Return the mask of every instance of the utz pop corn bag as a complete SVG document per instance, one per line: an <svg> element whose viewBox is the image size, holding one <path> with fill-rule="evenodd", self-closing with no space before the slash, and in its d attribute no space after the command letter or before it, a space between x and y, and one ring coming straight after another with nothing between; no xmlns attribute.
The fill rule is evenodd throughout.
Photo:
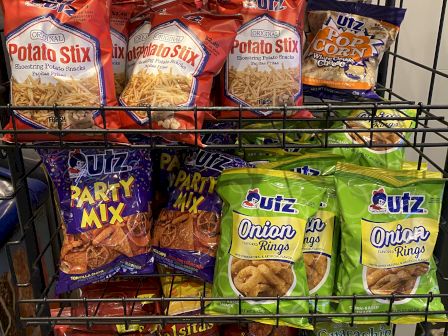
<svg viewBox="0 0 448 336"><path fill-rule="evenodd" d="M56 293L62 293L99 281L105 280L116 274L145 274L153 272L153 258L150 252L150 235L152 222L150 177L152 169L149 151L145 150L119 149L77 149L75 150L43 150L39 151L48 173L56 188L60 204L60 211L64 237L61 253L60 274L56 289Z"/></svg>
<svg viewBox="0 0 448 336"><path fill-rule="evenodd" d="M318 97L339 100L352 100L357 97L378 99L379 97L374 91L377 77L378 67L384 54L395 40L407 10L400 8L380 6L362 3L352 3L333 0L310 0L308 6L308 22L310 30L309 38L310 42L304 56L303 63L303 75L304 93Z"/></svg>
<svg viewBox="0 0 448 336"><path fill-rule="evenodd" d="M413 171L396 171L345 164L338 164L335 176L337 194L342 216L341 227L342 238L341 247L341 266L339 270L337 283L339 295L372 295L371 299L358 299L354 308L352 299L341 299L338 306L338 313L361 313L398 312L424 312L427 308L428 298L413 298L412 294L439 294L439 289L436 276L436 266L432 255L438 235L443 193L445 182L438 173L424 173ZM424 315L408 315L392 316L391 321L398 324L415 323L425 320ZM389 321L386 315L376 317L355 317L355 323L380 323ZM433 298L428 307L429 311L443 311L444 307L439 298ZM428 322L446 321L445 314L428 315ZM404 295L394 298L393 302L386 298L376 298L375 295L393 295ZM340 322L350 322L352 318L336 318Z"/></svg>
<svg viewBox="0 0 448 336"><path fill-rule="evenodd" d="M264 297L271 298L275 297L302 296L309 294L302 251L306 224L308 219L316 213L325 190L313 177L282 171L260 169L241 168L227 170L221 176L218 182L218 192L224 202L221 229L221 239L218 251L212 294L213 297L242 298L240 313L238 301L212 302L206 310L209 314L245 314L308 313L308 302L297 300L282 300L278 306L275 300L256 301L244 298ZM304 328L311 328L307 320L302 318L280 318L278 322L282 325ZM276 319L263 319L259 322L275 324Z"/></svg>

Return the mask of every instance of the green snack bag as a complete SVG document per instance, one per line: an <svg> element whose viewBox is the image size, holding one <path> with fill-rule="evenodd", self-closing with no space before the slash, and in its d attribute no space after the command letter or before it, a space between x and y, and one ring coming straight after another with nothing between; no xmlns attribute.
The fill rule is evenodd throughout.
<svg viewBox="0 0 448 336"><path fill-rule="evenodd" d="M244 168L225 170L218 181L217 190L223 201L223 209L221 225L221 238L217 256L212 294L215 297L242 297L241 314L275 314L277 310L277 300L254 301L243 297L267 297L308 296L308 290L302 248L307 220L316 213L325 190L320 184L315 182L317 178L283 171ZM305 314L309 312L308 302L304 300L281 300L278 308L280 314ZM205 312L209 314L239 314L239 302L235 301L212 302ZM299 328L312 329L306 318L279 318L279 324ZM276 319L253 319L266 324L276 324Z"/></svg>
<svg viewBox="0 0 448 336"><path fill-rule="evenodd" d="M375 131L372 135L369 131L356 133L347 131L343 133L329 133L328 140L328 144L358 144L364 147L332 148L333 153L344 155L348 162L365 166L376 167L396 170L401 169L404 158L405 151L405 147L381 147L381 145L388 144L386 145L395 144L399 145L404 143L403 137L408 141L412 134L411 132L401 133ZM337 116L343 118L349 118L346 122L337 122L333 125L332 129L361 129L365 128L370 129L370 113L362 110L356 110L350 111L344 110L336 112ZM411 120L383 120L374 122L373 127L377 129L406 128L414 128L415 122ZM387 118L393 118L416 117L416 110L405 110L401 112L397 110L379 110L376 116ZM367 148L371 140L371 135L373 145L378 145L378 147ZM366 118L366 120L356 120L350 121L350 118Z"/></svg>
<svg viewBox="0 0 448 336"><path fill-rule="evenodd" d="M427 173L424 179L419 171L392 171L376 168L368 168L346 164L338 164L335 175L336 189L342 217L341 228L341 265L338 277L338 293L342 295L387 295L438 294L439 290L436 277L436 266L432 256L438 233L445 179L433 178L440 175ZM395 298L391 308L392 312L425 312L428 298ZM358 299L354 309L354 313L368 313L389 312L390 299L380 299L372 297L372 299ZM423 315L414 315L410 313L403 316L392 316L391 321L397 324L411 324L426 320ZM378 323L387 322L388 317L355 317L355 323ZM352 313L352 299L345 299L339 301L338 313ZM429 311L444 311L440 298L434 298L429 305ZM444 314L428 316L428 322L447 322ZM351 318L337 318L336 322L350 322Z"/></svg>
<svg viewBox="0 0 448 336"><path fill-rule="evenodd" d="M393 332L392 327L385 324L365 325L356 325L350 326L350 324L338 323L324 322L320 322L316 324L315 329L313 334L316 336L392 336Z"/></svg>
<svg viewBox="0 0 448 336"><path fill-rule="evenodd" d="M257 166L264 169L287 170L310 176L329 176L334 174L337 162L344 160L344 156L339 154L334 154L327 151L317 153L309 153L305 154L297 153L287 153L280 157L275 161Z"/></svg>
<svg viewBox="0 0 448 336"><path fill-rule="evenodd" d="M320 181L326 190L319 209L315 216L309 217L306 228L303 249L308 285L310 291L310 295L329 296L333 294L336 267L339 230L339 208L337 203L336 194L333 177L330 176L335 172L337 162L344 159L343 156L325 152L321 154L312 154L298 155L294 154L285 156L274 162L259 167L269 169L287 170L310 176L321 176ZM310 300L311 311L315 310L322 313L327 313L331 311L330 300L317 300L317 308L314 300Z"/></svg>

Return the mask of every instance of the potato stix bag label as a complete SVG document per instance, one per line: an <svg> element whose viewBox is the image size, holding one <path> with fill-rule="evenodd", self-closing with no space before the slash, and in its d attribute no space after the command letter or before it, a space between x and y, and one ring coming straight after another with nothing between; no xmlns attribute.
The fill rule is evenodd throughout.
<svg viewBox="0 0 448 336"><path fill-rule="evenodd" d="M227 59L222 78L222 104L226 106L246 106L261 107L291 105L289 106L303 105L301 60L302 56L302 37L306 2L302 0L277 1L251 0L219 0L218 5L218 12L223 14L238 13L243 15L244 23L239 30ZM280 117L282 113L269 111L256 110L243 112L243 117L265 116ZM311 117L311 112L303 110L293 113L287 112L288 116L293 114L298 117ZM220 116L230 118L238 116L238 112L222 112Z"/></svg>
<svg viewBox="0 0 448 336"><path fill-rule="evenodd" d="M287 153L276 161L257 167L265 169L288 170L301 174L311 176L321 176L319 183L326 188L326 192L321 202L320 207L316 214L308 219L305 231L305 236L303 245L303 249L308 285L311 294L316 294L320 296L329 296L333 294L337 257L337 252L339 236L339 211L333 177L336 167L337 162L343 160L343 156L329 153L315 154L305 154ZM315 308L315 300L310 300L310 311L316 308L318 312L330 312L331 309L329 300L319 300Z"/></svg>
<svg viewBox="0 0 448 336"><path fill-rule="evenodd" d="M150 177L152 169L149 151L128 149L110 149L104 150L88 149L76 150L43 150L39 151L48 173L57 190L59 201L64 234L64 241L61 253L60 273L56 291L62 293L95 282L104 280L116 274L145 274L153 272L153 258L150 253L151 228L152 222Z"/></svg>
<svg viewBox="0 0 448 336"><path fill-rule="evenodd" d="M311 37L311 41L305 53L303 63L303 78L304 90L306 94L324 98L340 100L352 100L356 97L379 99L378 95L374 92L379 64L384 54L395 40L406 11L405 9L358 3L350 3L333 0L311 0L308 5L308 19Z"/></svg>
<svg viewBox="0 0 448 336"><path fill-rule="evenodd" d="M299 296L308 295L308 289L302 250L307 219L316 213L325 191L319 184L315 182L315 177L306 176L290 172L260 169L241 168L224 171L218 181L218 192L224 203L221 230L221 239L218 251L212 294L213 297L242 297L240 314L275 314L277 310L276 300L253 301L244 297L272 297ZM235 301L224 301L222 302L212 302L205 311L210 314L239 314L239 303ZM279 305L279 313L308 313L308 301L282 300ZM311 328L306 319L300 318L279 318L280 324L294 327ZM275 324L276 320L261 319L261 323Z"/></svg>
<svg viewBox="0 0 448 336"><path fill-rule="evenodd" d="M437 238L445 180L438 178L429 178L440 174L427 174L427 178L421 178L420 172L387 170L344 164L338 164L335 176L337 194L342 216L341 229L342 236L341 249L341 265L338 275L338 294L343 295L403 295L439 293L436 275L436 266L432 256ZM391 308L393 312L424 312L427 307L427 298L395 298ZM373 298L369 300L358 300L354 308L354 313L389 312L390 300ZM423 315L392 316L392 323L407 324L417 323L426 320ZM375 323L387 322L387 317L355 317L355 323ZM352 300L340 300L338 307L339 313L352 313ZM444 311L440 298L434 298L429 305L429 311ZM428 322L446 321L446 315L429 315ZM337 322L350 322L351 318L337 318Z"/></svg>
<svg viewBox="0 0 448 336"><path fill-rule="evenodd" d="M5 18L5 35L11 70L11 104L18 106L51 106L55 104L62 106L93 106L117 104L113 82L112 55L112 47L109 24L110 1L80 0L72 1L2 0L2 7ZM103 121L99 111L61 110L58 115L52 110L14 110L16 128L21 129L59 129L59 123L62 129L85 129L103 127ZM36 135L24 134L18 136L18 141L47 141L56 140L57 136L42 134ZM106 127L120 129L120 119L118 113L106 112ZM92 135L71 134L64 137L67 141L86 140L95 140ZM6 134L5 141L13 141L13 137ZM13 129L13 124L11 119L6 129ZM118 137L112 137L126 143L124 136Z"/></svg>
<svg viewBox="0 0 448 336"><path fill-rule="evenodd" d="M405 140L409 140L412 134L411 132L389 132L394 128L401 129L405 128L409 129L415 126L415 120L403 120L403 118L415 118L416 114L416 110L379 110L375 116L388 120L375 120L373 123L374 132L366 131L354 132L332 133L328 136L328 144L356 144L360 147L340 148L332 148L332 153L343 155L348 162L367 166L397 170L402 169L405 152L405 148L399 146L405 144ZM337 129L371 129L371 113L366 111L360 110L347 111L337 111L337 117L348 118L347 122L336 122L332 128ZM365 144L370 145L371 142L373 147L369 148Z"/></svg>
<svg viewBox="0 0 448 336"><path fill-rule="evenodd" d="M132 72L129 76L129 80L119 99L123 106L189 107L196 106L209 106L213 77L219 73L231 48L237 30L241 24L241 17L216 15L206 12L187 13L170 13L169 11L165 14L153 14L150 20L151 26L150 30L147 22L134 31L130 38L130 42L127 61L132 64ZM126 128L147 128L180 130L201 128L204 120L204 112L200 111L196 114L191 111L176 112L170 111L151 112L151 126L147 111L124 111L122 120ZM194 134L173 134L169 135L162 134L166 139L192 144L196 142L201 143L199 136ZM130 45L138 41L135 46Z"/></svg>
<svg viewBox="0 0 448 336"><path fill-rule="evenodd" d="M225 169L251 166L240 158L217 152L200 150L187 157L183 165L174 178L167 207L162 210L155 224L153 245L155 257L158 263L178 270L186 274L196 276L208 282L212 282L217 248L220 237L220 225L221 203L220 199L216 192L217 179Z"/></svg>

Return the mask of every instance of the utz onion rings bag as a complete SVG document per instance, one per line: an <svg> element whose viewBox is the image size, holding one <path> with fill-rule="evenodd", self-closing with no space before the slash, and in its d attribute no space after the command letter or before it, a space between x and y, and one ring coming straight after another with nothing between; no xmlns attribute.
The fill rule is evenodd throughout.
<svg viewBox="0 0 448 336"><path fill-rule="evenodd" d="M226 106L245 106L260 107L292 105L302 105L302 76L301 63L302 53L305 0L273 1L249 0L218 0L218 12L223 14L238 13L242 14L244 18L244 23L239 30L225 65L222 87L222 103ZM283 116L282 112L256 110L243 112L243 117L270 116L274 117ZM299 117L312 117L311 113L307 111L301 112L287 112L288 116L293 114ZM222 112L221 117L238 117L238 112Z"/></svg>
<svg viewBox="0 0 448 336"><path fill-rule="evenodd" d="M374 89L377 77L378 66L384 54L395 40L406 10L398 8L356 3L341 2L334 0L310 0L308 7L308 20L312 39L305 53L303 64L303 81L305 93L322 98L342 100L350 100L354 97L373 98L379 98Z"/></svg>
<svg viewBox="0 0 448 336"><path fill-rule="evenodd" d="M128 50L128 62L135 62L125 90L121 94L120 101L123 106L190 107L195 105L202 106L210 106L210 96L213 78L221 69L230 50L238 28L241 24L241 16L226 16L216 15L206 12L200 12L188 14L172 13L168 9L167 14L154 14L151 19L151 29L148 35L148 28L143 25L144 33L141 37L138 30L134 32L134 39L138 36L145 41L139 45L139 52L133 53L133 49ZM149 121L147 111L125 111L122 118L125 127L136 128L136 127L161 129L184 130L201 128L204 118L204 112L197 112L197 121L193 111L176 112L170 111L151 112L152 125L148 125ZM165 137L171 140L180 141L192 144L201 142L199 135L189 134L173 134Z"/></svg>
<svg viewBox="0 0 448 336"><path fill-rule="evenodd" d="M302 248L307 220L316 213L325 191L313 177L282 171L259 169L241 168L224 171L218 181L218 193L224 202L221 229L221 239L218 251L212 297L242 298L240 313L238 301L212 302L205 311L210 314L261 314L308 313L308 301L293 300L281 300L278 307L275 300L253 301L244 297L270 297L307 296L308 290ZM279 317L279 324L306 329L312 328L305 318L285 318ZM268 324L276 324L276 319L269 320L264 318L259 321Z"/></svg>
<svg viewBox="0 0 448 336"><path fill-rule="evenodd" d="M189 155L180 169L175 173L167 207L162 210L155 224L153 245L155 257L158 263L175 269L186 274L196 276L208 282L212 282L217 248L220 237L220 227L221 201L216 192L217 179L225 169L251 166L241 159L227 154L217 152L200 150Z"/></svg>
<svg viewBox="0 0 448 336"><path fill-rule="evenodd" d="M332 176L336 169L337 162L344 160L343 156L324 152L320 154L307 154L303 155L294 153L286 153L276 161L267 164L256 166L265 169L290 170L304 175L313 176L320 176L320 183L326 188L326 192L321 202L320 207L316 214L308 219L305 231L305 236L303 245L303 249L308 285L311 294L316 294L320 296L331 296L333 292L337 261L339 233L339 207L337 202L334 181ZM319 299L317 305L316 310L319 312L331 312L330 301ZM314 310L315 300L310 300L310 310Z"/></svg>
<svg viewBox="0 0 448 336"><path fill-rule="evenodd" d="M85 149L81 150L42 150L38 151L56 188L59 197L61 217L63 223L64 241L61 253L60 273L56 291L62 293L95 282L105 280L116 274L145 274L153 272L153 258L150 253L150 233L152 221L150 177L152 169L149 151L126 149L109 149L105 150Z"/></svg>
<svg viewBox="0 0 448 336"><path fill-rule="evenodd" d="M112 47L109 24L110 1L85 0L56 2L45 1L3 0L2 7L5 18L5 28L6 42L11 68L11 101L14 106L51 106L55 104L62 106L85 106L116 105L112 63ZM62 110L57 115L51 110L13 110L17 129L59 129L59 122L62 129L86 129L103 126L103 121L99 111ZM58 139L53 135L40 134L38 135L24 134L18 136L18 141L45 141ZM107 128L120 128L119 113L106 111ZM63 138L68 141L79 140L92 140L92 136L70 134ZM12 119L5 129L13 129ZM14 137L7 135L4 140L12 141Z"/></svg>
<svg viewBox="0 0 448 336"><path fill-rule="evenodd" d="M335 175L336 189L342 216L341 227L342 238L341 247L341 265L338 275L338 295L403 295L439 293L436 275L436 266L432 256L439 229L443 191L445 183L438 173L426 173L423 179L421 172L384 170L339 163ZM357 300L353 312L360 313L397 312L424 312L427 308L428 298L395 298L390 309L390 300L373 298L369 300ZM391 321L398 324L412 324L426 320L424 315L392 316ZM355 317L355 323L380 323L389 321L387 317ZM340 300L338 307L339 313L351 313L354 305L351 300ZM434 298L429 304L429 311L444 311L440 298ZM428 315L428 322L446 322L446 315ZM337 318L337 322L350 322L352 318Z"/></svg>

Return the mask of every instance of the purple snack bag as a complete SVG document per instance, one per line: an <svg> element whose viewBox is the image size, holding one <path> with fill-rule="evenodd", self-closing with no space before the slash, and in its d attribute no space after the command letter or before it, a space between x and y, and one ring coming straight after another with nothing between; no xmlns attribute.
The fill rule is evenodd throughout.
<svg viewBox="0 0 448 336"><path fill-rule="evenodd" d="M61 252L60 274L56 289L57 295L98 281L102 281L115 275L130 274L144 274L153 273L154 269L153 257L150 249L152 219L151 206L152 195L150 186L152 169L149 151L128 149L109 149L105 150L90 149L74 150L39 150L40 155L55 186L59 199L61 218L63 224L64 240Z"/></svg>
<svg viewBox="0 0 448 336"><path fill-rule="evenodd" d="M252 167L252 165L237 157L227 154L204 150L199 150L188 155L182 166L176 174L173 182L167 207L162 210L154 226L154 232L153 249L156 262L175 269L183 273L198 277L208 282L213 282L215 258L220 236L220 219L222 203L219 197L215 191L217 180L224 169L243 167Z"/></svg>

